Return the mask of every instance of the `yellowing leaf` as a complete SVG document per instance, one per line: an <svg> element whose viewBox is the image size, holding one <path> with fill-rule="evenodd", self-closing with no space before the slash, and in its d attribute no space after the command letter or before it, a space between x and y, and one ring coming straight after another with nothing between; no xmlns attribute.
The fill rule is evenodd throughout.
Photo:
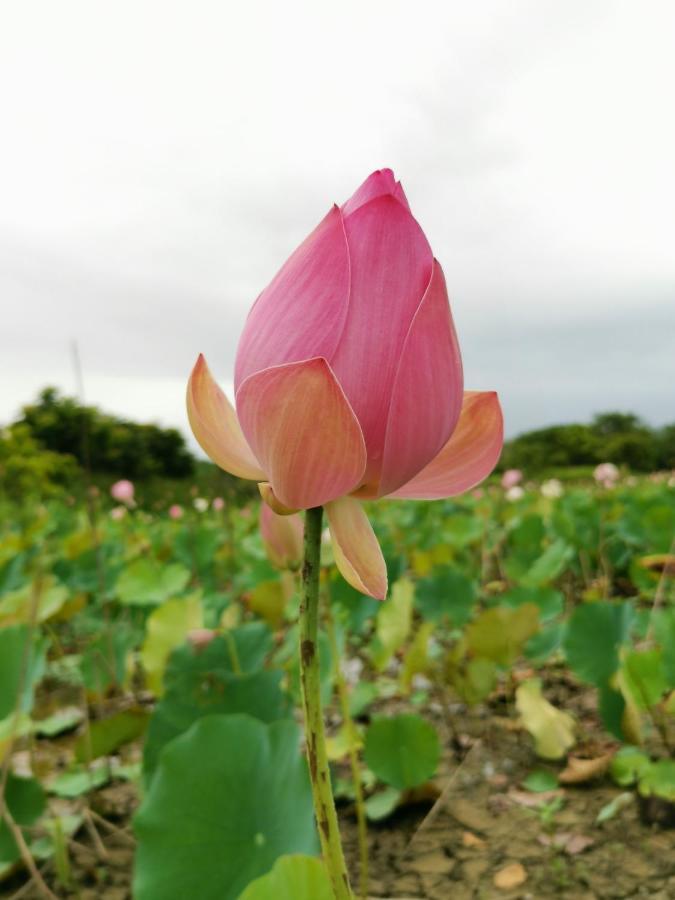
<svg viewBox="0 0 675 900"><path fill-rule="evenodd" d="M162 680L168 658L172 650L183 642L188 631L202 627L202 607L199 593L188 597L165 601L149 615L146 626L146 636L141 652L141 659L145 670L148 686L158 697L163 691Z"/></svg>
<svg viewBox="0 0 675 900"><path fill-rule="evenodd" d="M536 754L545 759L560 759L575 742L575 722L571 715L559 710L546 700L541 693L541 680L531 679L522 683L516 690L516 705L524 727L534 737Z"/></svg>
<svg viewBox="0 0 675 900"><path fill-rule="evenodd" d="M401 690L405 693L410 693L412 682L415 675L425 673L429 667L428 650L428 643L434 628L434 622L425 622L420 627L405 655L400 679Z"/></svg>
<svg viewBox="0 0 675 900"><path fill-rule="evenodd" d="M30 622L32 609L36 604L36 622L44 622L60 611L68 597L68 589L57 581L54 577L50 576L25 584L18 590L5 594L0 602L0 627L15 624Z"/></svg>
<svg viewBox="0 0 675 900"><path fill-rule="evenodd" d="M363 747L363 740L359 731L354 724L350 730L345 724L335 734L326 740L326 747L328 759L332 762L337 761L346 757L351 748L359 750Z"/></svg>
<svg viewBox="0 0 675 900"><path fill-rule="evenodd" d="M433 566L433 558L430 552L418 550L413 550L411 555L412 567L413 570L416 575L422 578L429 574L432 570Z"/></svg>
<svg viewBox="0 0 675 900"><path fill-rule="evenodd" d="M509 665L517 658L527 640L539 631L539 609L534 603L525 603L515 608L497 607L486 610L466 628L466 637L468 650L473 656L486 658L500 665Z"/></svg>
<svg viewBox="0 0 675 900"><path fill-rule="evenodd" d="M274 630L278 629L282 624L287 601L284 592L282 584L279 580L270 580L258 584L247 595L249 608L258 615Z"/></svg>
<svg viewBox="0 0 675 900"><path fill-rule="evenodd" d="M401 578L392 585L390 598L383 603L378 611L376 629L377 645L374 650L373 657L373 662L376 668L380 670L384 669L394 653L404 644L410 632L414 597L414 587L409 578Z"/></svg>

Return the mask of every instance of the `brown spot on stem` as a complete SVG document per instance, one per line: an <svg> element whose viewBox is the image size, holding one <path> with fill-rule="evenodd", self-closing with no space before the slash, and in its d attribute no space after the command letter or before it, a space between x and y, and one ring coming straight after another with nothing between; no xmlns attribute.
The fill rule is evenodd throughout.
<svg viewBox="0 0 675 900"><path fill-rule="evenodd" d="M301 657L303 666L308 667L314 657L315 651L315 645L313 641L309 640L303 640L301 643Z"/></svg>

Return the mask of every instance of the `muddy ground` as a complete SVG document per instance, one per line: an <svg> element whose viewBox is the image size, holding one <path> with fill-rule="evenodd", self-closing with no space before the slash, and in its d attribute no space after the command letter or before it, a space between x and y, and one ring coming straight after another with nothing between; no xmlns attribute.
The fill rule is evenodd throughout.
<svg viewBox="0 0 675 900"><path fill-rule="evenodd" d="M675 830L646 820L634 796L612 818L600 825L596 821L599 811L622 792L606 775L547 794L534 794L523 789L522 780L535 768L558 772L562 766L537 761L529 735L518 728L511 704L498 696L490 704L470 710L458 705L431 701L423 713L433 720L442 735L444 754L439 775L423 800L404 805L389 820L369 826L370 898L407 898L417 900L564 898L568 900L645 897L661 900L675 899ZM131 819L137 804L137 789L129 782L116 782L90 795L91 817L68 844L72 888L59 888L51 860L41 866L46 881L57 897L67 900L125 900L130 897L134 847ZM584 732L589 756L612 749L596 718L594 693L573 683L567 674L552 671L547 678L547 697L575 714ZM353 808L344 804L339 807L345 847L353 879L357 884L358 856ZM19 870L0 886L0 898L36 900L42 895ZM400 711L399 700L391 708Z"/></svg>

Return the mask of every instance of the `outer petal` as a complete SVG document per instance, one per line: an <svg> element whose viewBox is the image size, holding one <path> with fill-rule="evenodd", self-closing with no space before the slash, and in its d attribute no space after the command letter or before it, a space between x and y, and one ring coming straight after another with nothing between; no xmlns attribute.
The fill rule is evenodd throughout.
<svg viewBox="0 0 675 900"><path fill-rule="evenodd" d="M339 341L347 313L350 277L348 249L340 210L336 206L291 256L255 303L249 315L239 342L235 366L235 387L237 391L245 378L254 373L273 366L320 356L330 359Z"/></svg>
<svg viewBox="0 0 675 900"><path fill-rule="evenodd" d="M276 497L287 508L300 509L318 506L350 492L361 482L366 462L365 445L359 424L326 359L318 358L271 368L254 374L244 381L237 393L237 409L243 431L264 467Z"/></svg>
<svg viewBox="0 0 675 900"><path fill-rule="evenodd" d="M342 206L342 214L346 217L371 200L383 195L389 194L395 197L408 209L407 200L400 183L395 181L393 170L386 168L372 173L366 180Z"/></svg>
<svg viewBox="0 0 675 900"><path fill-rule="evenodd" d="M260 508L259 524L262 538L268 557L273 565L281 569L297 568L302 560L303 552L303 540L304 528L302 519L298 514L278 516L264 501Z"/></svg>
<svg viewBox="0 0 675 900"><path fill-rule="evenodd" d="M350 302L346 324L331 365L360 422L368 451L369 463L368 482L379 472L384 445L388 410L399 358L411 322L430 280L433 260L429 245L419 225L405 208L389 194L369 201L345 219L352 274Z"/></svg>
<svg viewBox="0 0 675 900"><path fill-rule="evenodd" d="M445 281L440 264L434 260L434 268L429 286L411 324L403 349L394 385L388 419L379 495L388 494L405 484L435 457L450 437L459 419L463 396L463 377L460 351L449 306Z"/></svg>
<svg viewBox="0 0 675 900"><path fill-rule="evenodd" d="M189 422L194 435L201 447L211 460L227 472L242 478L260 481L266 477L253 453L247 443L240 426L234 409L213 378L203 356L200 353L189 380L187 390L187 409Z"/></svg>
<svg viewBox="0 0 675 900"><path fill-rule="evenodd" d="M488 476L498 461L503 443L503 417L497 394L493 392L475 392L469 391L464 393L464 401L458 425L449 440L437 456L423 470L404 486L388 495L392 498L432 500L453 496L467 491Z"/></svg>
<svg viewBox="0 0 675 900"><path fill-rule="evenodd" d="M333 549L336 563L342 575L356 590L381 600L387 596L387 574L385 562L376 536L360 502L350 497L343 497L326 505L327 517L333 544Z"/></svg>

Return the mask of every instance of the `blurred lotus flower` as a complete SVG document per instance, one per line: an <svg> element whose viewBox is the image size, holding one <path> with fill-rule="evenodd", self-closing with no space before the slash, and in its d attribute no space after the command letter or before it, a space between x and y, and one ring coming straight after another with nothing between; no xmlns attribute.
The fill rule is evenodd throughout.
<svg viewBox="0 0 675 900"><path fill-rule="evenodd" d="M216 636L216 632L214 630L205 628L197 628L189 630L186 636L187 641L193 648L197 652L199 652L209 645Z"/></svg>
<svg viewBox="0 0 675 900"><path fill-rule="evenodd" d="M212 509L217 512L222 511L225 506L225 500L221 497L215 497L212 502Z"/></svg>
<svg viewBox="0 0 675 900"><path fill-rule="evenodd" d="M509 469L504 472L501 481L501 486L506 490L515 486L521 482L523 475L522 471L517 469Z"/></svg>
<svg viewBox="0 0 675 900"><path fill-rule="evenodd" d="M198 512L203 513L207 511L209 507L209 503L208 500L202 497L198 497L193 500L193 506Z"/></svg>
<svg viewBox="0 0 675 900"><path fill-rule="evenodd" d="M111 497L120 503L123 503L129 506L133 504L134 500L134 486L131 481L124 479L118 481L111 486L110 491Z"/></svg>
<svg viewBox="0 0 675 900"><path fill-rule="evenodd" d="M525 492L521 486L515 485L507 490L505 494L506 499L512 502L519 500L523 497Z"/></svg>
<svg viewBox="0 0 675 900"><path fill-rule="evenodd" d="M274 512L266 503L261 503L259 524L265 550L270 561L274 566L280 569L297 569L302 561L304 528L302 518L297 514L281 516Z"/></svg>
<svg viewBox="0 0 675 900"><path fill-rule="evenodd" d="M168 514L171 519L177 520L183 517L184 512L182 507L178 504L174 504L169 507Z"/></svg>
<svg viewBox="0 0 675 900"><path fill-rule="evenodd" d="M110 512L110 518L116 521L123 519L126 515L128 511L125 506L115 506Z"/></svg>
<svg viewBox="0 0 675 900"><path fill-rule="evenodd" d="M454 496L473 488L493 470L503 443L502 412L495 392L464 392L461 360L442 270L390 169L374 172L342 207L334 207L292 255L254 303L239 343L235 367L236 412L214 380L200 355L188 384L187 405L192 430L203 449L217 465L234 475L267 483L261 493L278 513L325 505L337 565L345 578L359 591L383 599L387 590L385 561L360 501L384 497L428 500Z"/></svg>
<svg viewBox="0 0 675 900"><path fill-rule="evenodd" d="M543 482L540 489L543 496L550 499L555 499L561 497L563 493L563 486L559 479L553 478Z"/></svg>
<svg viewBox="0 0 675 900"><path fill-rule="evenodd" d="M594 470L594 478L597 483L607 488L613 487L618 480L620 475L619 470L616 465L610 462L606 462L598 465Z"/></svg>

